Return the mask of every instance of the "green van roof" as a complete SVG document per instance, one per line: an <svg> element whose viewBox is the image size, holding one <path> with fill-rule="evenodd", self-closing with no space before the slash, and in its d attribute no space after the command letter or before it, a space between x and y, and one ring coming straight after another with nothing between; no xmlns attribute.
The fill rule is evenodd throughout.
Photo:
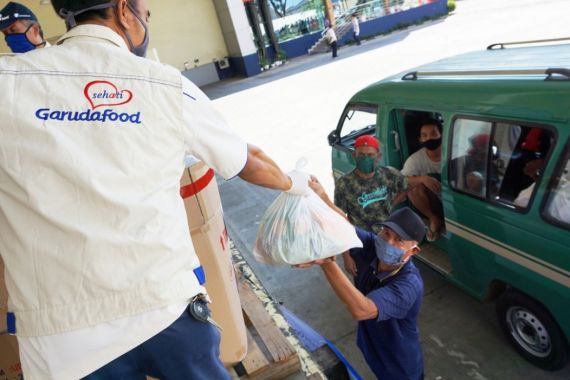
<svg viewBox="0 0 570 380"><path fill-rule="evenodd" d="M454 56L421 66L384 79L361 90L352 97L351 102L398 104L407 107L430 108L436 106L442 109L449 108L491 113L500 107L503 111L510 107L512 116L523 116L520 111L526 109L523 113L530 117L533 111L537 118L568 119L570 115L570 44L558 44L527 47L509 47L502 49L491 49L471 52ZM545 80L547 69L564 69L552 78L561 80ZM417 73L416 77L409 73ZM406 79L402 77L407 74Z"/></svg>
<svg viewBox="0 0 570 380"><path fill-rule="evenodd" d="M533 69L564 68L570 69L570 44L559 44L546 46L497 49L486 50L471 52L447 58L421 66L416 70L422 72L470 71L481 71L504 70L515 71Z"/></svg>

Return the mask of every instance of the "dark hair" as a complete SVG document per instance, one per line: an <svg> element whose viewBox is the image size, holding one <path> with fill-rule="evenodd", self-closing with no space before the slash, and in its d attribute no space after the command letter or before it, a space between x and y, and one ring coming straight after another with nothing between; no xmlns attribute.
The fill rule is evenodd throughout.
<svg viewBox="0 0 570 380"><path fill-rule="evenodd" d="M76 23L80 23L95 19L107 20L111 18L111 14L108 10L116 7L116 4L108 8L89 11L75 16ZM138 12L138 6L136 0L128 0L126 1Z"/></svg>
<svg viewBox="0 0 570 380"><path fill-rule="evenodd" d="M423 120L420 126L419 132L420 130L421 132L421 128L427 125L436 125L440 133L442 132L442 126L440 121L434 118L429 118L424 120Z"/></svg>
<svg viewBox="0 0 570 380"><path fill-rule="evenodd" d="M103 9L88 11L75 16L76 23L80 23L94 19L108 20L111 17L109 12L107 11L111 8L106 8L108 9Z"/></svg>
<svg viewBox="0 0 570 380"><path fill-rule="evenodd" d="M63 18L66 17L59 14L60 10L65 9L73 12L77 12L83 9L105 3L109 0L52 0L52 5L54 8L55 12ZM75 22L79 23L88 21L94 19L108 20L111 16L109 9L116 6L117 1L113 1L113 5L107 8L87 11L74 16ZM138 8L136 0L127 0L131 7L138 11Z"/></svg>

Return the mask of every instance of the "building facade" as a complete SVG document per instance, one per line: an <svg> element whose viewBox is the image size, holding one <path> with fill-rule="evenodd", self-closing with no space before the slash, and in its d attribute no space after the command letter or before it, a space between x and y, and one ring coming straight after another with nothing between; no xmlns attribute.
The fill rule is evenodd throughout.
<svg viewBox="0 0 570 380"><path fill-rule="evenodd" d="M357 10L361 18L361 37L372 36L389 30L397 25L414 22L446 12L446 0L212 0L146 0L151 13L150 31L151 35L148 57L174 66L195 83L201 86L234 76L248 77L258 74L273 62L308 54L309 49L319 40L327 18L339 28L349 20L350 15ZM53 44L65 31L64 22L54 12L49 0L18 0L36 14L42 26L46 38ZM347 31L339 37L340 44L350 43L351 34ZM5 43L0 43L0 53L10 52ZM8 2L1 1L0 9Z"/></svg>

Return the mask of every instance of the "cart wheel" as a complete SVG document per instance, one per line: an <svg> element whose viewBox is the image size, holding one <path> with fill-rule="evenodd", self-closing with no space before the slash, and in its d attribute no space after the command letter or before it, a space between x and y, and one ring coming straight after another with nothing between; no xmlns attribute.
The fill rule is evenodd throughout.
<svg viewBox="0 0 570 380"><path fill-rule="evenodd" d="M560 369L568 362L569 347L562 331L545 307L533 299L513 289L505 291L496 304L499 323L509 339L516 349L526 360L543 369L553 371Z"/></svg>

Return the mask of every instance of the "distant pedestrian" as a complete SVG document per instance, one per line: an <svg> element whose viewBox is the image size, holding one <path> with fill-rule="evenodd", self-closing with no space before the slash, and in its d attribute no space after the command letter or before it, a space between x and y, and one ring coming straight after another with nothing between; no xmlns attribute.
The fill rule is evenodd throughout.
<svg viewBox="0 0 570 380"><path fill-rule="evenodd" d="M360 28L359 24L358 13L356 12L352 14L352 18L351 21L353 29L353 37L356 43L356 45L361 45L360 34Z"/></svg>
<svg viewBox="0 0 570 380"><path fill-rule="evenodd" d="M327 19L325 22L325 29L322 34L325 38L325 39L331 48L332 52L332 58L336 58L337 56L337 39L336 34L333 27L331 26L329 21Z"/></svg>

